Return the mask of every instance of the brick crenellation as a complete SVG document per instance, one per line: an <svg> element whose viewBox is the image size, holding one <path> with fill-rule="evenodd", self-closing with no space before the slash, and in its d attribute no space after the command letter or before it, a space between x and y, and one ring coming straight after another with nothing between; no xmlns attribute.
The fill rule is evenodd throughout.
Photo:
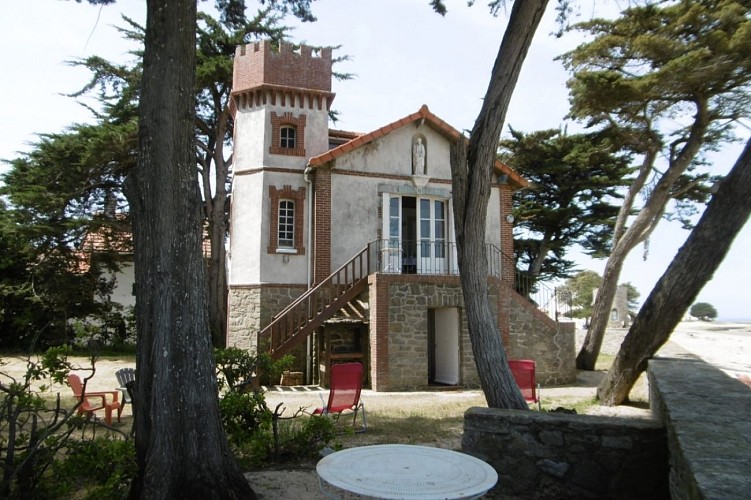
<svg viewBox="0 0 751 500"><path fill-rule="evenodd" d="M332 48L324 48L317 50L309 46L303 45L296 49L291 43L283 42L276 48L269 39L249 44L240 46L236 49L233 79L233 93L237 93L265 85L273 85L330 92L331 88L332 66Z"/></svg>

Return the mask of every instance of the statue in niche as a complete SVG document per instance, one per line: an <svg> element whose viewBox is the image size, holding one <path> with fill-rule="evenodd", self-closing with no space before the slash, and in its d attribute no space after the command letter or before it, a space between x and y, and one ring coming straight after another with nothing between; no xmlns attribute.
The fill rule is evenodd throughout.
<svg viewBox="0 0 751 500"><path fill-rule="evenodd" d="M421 138L418 137L414 143L412 149L412 163L413 175L426 175L425 162L425 158L426 150Z"/></svg>

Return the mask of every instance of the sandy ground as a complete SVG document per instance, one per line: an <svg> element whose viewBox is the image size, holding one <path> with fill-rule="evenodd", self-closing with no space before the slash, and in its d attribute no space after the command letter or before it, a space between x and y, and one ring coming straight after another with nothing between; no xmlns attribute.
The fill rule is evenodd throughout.
<svg viewBox="0 0 751 500"><path fill-rule="evenodd" d="M670 342L659 352L657 356L670 356L682 348L717 366L731 376L751 376L751 323L697 322L681 322L672 335ZM299 498L319 499L328 498L321 493L313 462L290 468L249 472L247 476L261 499L276 499ZM362 397L369 412L376 412L422 404L426 405L451 401L468 407L485 405L485 401L481 391L438 391L402 393L379 393L364 389ZM272 409L280 402L291 411L301 407L313 408L321 406L321 397L327 395L326 391L313 388L284 389L267 392L267 402ZM605 372L580 372L575 385L557 387L544 387L542 391L543 403L546 398L583 399L594 396L597 385ZM91 390L111 390L117 386L114 371L128 364L121 360L99 360L97 366L96 373L89 383ZM642 406L593 407L586 413L639 418L649 418L649 411ZM610 354L616 353L627 330L609 330L603 345L602 352ZM5 364L0 370L16 377L23 373L25 364L21 358L6 358L2 360ZM453 449L460 449L461 433L444 441L425 444ZM643 376L632 393L632 399L647 400L648 389ZM585 332L577 332L577 346L583 339ZM122 416L130 417L130 408L126 407ZM64 395L70 392L66 386L59 389ZM361 444L367 444L366 437ZM81 370L82 376L88 372Z"/></svg>

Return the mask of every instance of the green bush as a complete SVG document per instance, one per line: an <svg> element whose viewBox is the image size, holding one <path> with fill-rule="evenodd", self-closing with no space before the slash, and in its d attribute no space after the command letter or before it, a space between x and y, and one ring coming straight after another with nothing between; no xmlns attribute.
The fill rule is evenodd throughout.
<svg viewBox="0 0 751 500"><path fill-rule="evenodd" d="M293 356L286 356L275 362L266 352L254 357L245 350L235 348L215 349L218 384L220 395L219 405L225 433L239 461L247 466L259 466L269 462L313 456L334 438L333 422L326 418L309 418L300 411L289 417L285 417L267 407L264 394L258 390L259 383L253 383L260 373L272 379L278 379L282 372L292 366Z"/></svg>
<svg viewBox="0 0 751 500"><path fill-rule="evenodd" d="M55 461L51 469L51 474L46 475L40 488L40 495L46 498L59 498L75 496L86 499L106 498L111 499L126 498L132 481L137 471L134 441L111 436L78 441L70 440L62 456Z"/></svg>

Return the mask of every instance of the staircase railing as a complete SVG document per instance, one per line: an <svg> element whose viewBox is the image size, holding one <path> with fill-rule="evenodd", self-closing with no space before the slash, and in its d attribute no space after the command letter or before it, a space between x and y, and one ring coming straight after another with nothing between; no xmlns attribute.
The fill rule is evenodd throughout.
<svg viewBox="0 0 751 500"><path fill-rule="evenodd" d="M371 271L369 245L320 283L305 292L274 317L271 323L259 332L259 346L268 350L272 357L277 358L287 354L325 321L365 289L367 282L367 278Z"/></svg>
<svg viewBox="0 0 751 500"><path fill-rule="evenodd" d="M571 312L571 307L570 302L556 286L552 288L530 276L529 273L515 268L516 263L514 258L501 252L502 265L512 266L515 270L514 283L514 287L517 293L521 295L534 304L543 312L553 319L557 321L563 316L569 316Z"/></svg>
<svg viewBox="0 0 751 500"><path fill-rule="evenodd" d="M401 268L397 271L388 267L388 259L393 254L398 255L402 247L384 246L384 241L372 242L323 281L305 292L274 316L270 324L259 332L259 345L276 358L288 353L316 329L365 289L367 285L367 277L374 272L395 272L402 274L410 271ZM514 269L514 289L556 321L561 316L567 316L571 309L567 301L560 297L557 290L531 278L527 273L516 269L514 259L500 251L495 245L487 244L488 274L506 280L504 269ZM450 264L430 270L435 274L457 274L458 269L456 265ZM450 244L446 244L446 253L449 263L454 252Z"/></svg>

